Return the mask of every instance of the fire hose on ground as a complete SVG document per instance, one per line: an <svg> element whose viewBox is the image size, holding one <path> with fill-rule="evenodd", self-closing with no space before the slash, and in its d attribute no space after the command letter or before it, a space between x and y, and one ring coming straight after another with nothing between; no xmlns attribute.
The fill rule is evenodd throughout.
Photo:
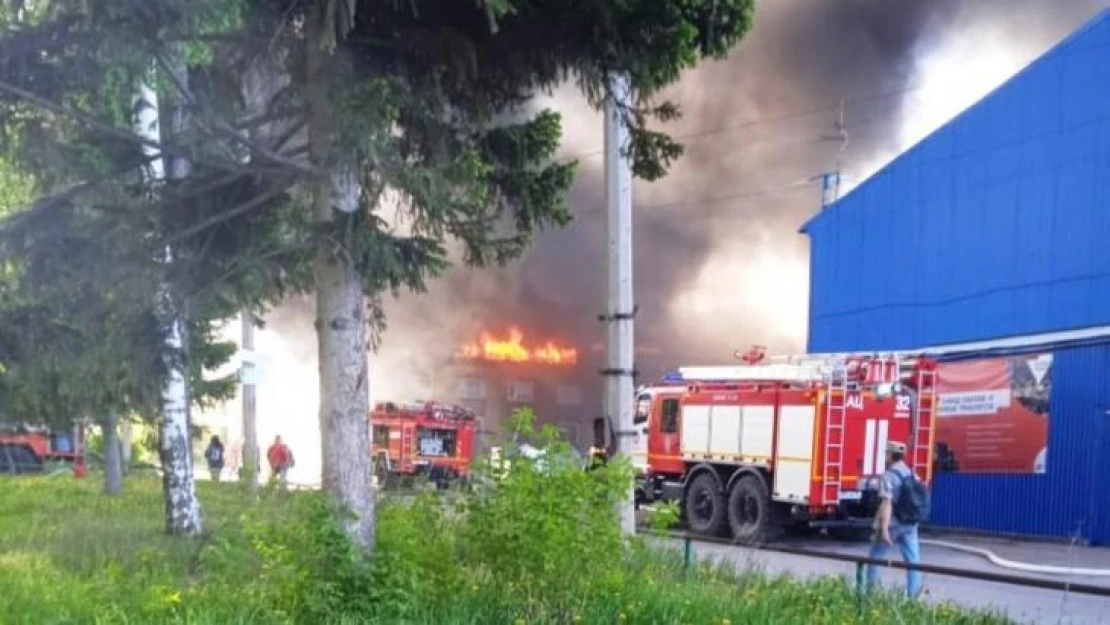
<svg viewBox="0 0 1110 625"><path fill-rule="evenodd" d="M920 539L921 544L944 548L980 556L986 559L997 567L1013 570L1050 575L1100 577L1110 577L1110 569L1081 568L1040 565L1004 559L988 549L933 539Z"/></svg>

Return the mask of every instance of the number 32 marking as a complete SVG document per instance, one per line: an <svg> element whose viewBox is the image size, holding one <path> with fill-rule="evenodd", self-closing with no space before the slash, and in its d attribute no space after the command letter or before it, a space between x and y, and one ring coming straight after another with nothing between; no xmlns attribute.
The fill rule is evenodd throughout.
<svg viewBox="0 0 1110 625"><path fill-rule="evenodd" d="M896 403L895 412L899 413L906 412L910 412L910 397L906 395L897 395L896 398Z"/></svg>

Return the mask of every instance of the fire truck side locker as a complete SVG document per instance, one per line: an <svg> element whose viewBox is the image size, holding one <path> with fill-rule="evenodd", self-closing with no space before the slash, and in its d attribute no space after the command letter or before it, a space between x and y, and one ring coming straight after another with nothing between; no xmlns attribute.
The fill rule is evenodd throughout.
<svg viewBox="0 0 1110 625"><path fill-rule="evenodd" d="M817 411L815 406L811 403L799 405L778 405L777 412L776 448L774 458L773 485L772 500L794 505L808 505L810 499L815 451L814 447Z"/></svg>

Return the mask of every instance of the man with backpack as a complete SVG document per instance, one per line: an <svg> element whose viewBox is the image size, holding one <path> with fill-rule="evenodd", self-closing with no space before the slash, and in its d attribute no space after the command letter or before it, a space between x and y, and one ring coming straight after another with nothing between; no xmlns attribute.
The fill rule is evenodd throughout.
<svg viewBox="0 0 1110 625"><path fill-rule="evenodd" d="M920 562L919 524L927 520L929 509L929 500L926 486L917 477L904 461L906 447L904 443L892 441L887 444L886 453L887 468L880 480L879 494L880 503L875 522L876 534L868 557L878 560L884 559L890 547L897 545L905 562L912 565ZM922 590L922 575L920 571L907 569L907 594L912 598L917 598ZM869 590L875 588L879 581L879 567L868 566L867 585Z"/></svg>

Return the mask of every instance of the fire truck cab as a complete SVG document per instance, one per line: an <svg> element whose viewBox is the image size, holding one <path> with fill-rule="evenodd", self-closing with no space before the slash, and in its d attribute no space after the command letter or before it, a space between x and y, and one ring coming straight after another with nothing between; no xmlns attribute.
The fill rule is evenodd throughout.
<svg viewBox="0 0 1110 625"><path fill-rule="evenodd" d="M727 532L739 542L767 539L781 530L826 527L835 533L857 534L869 528L877 506L877 482L886 467L885 448L888 440L907 443L906 462L926 484L931 478L937 369L930 359L893 354L809 356L731 367L688 367L637 394L635 421L638 429L647 429L647 442L637 492L642 501L677 500L691 531L712 536Z"/></svg>
<svg viewBox="0 0 1110 625"><path fill-rule="evenodd" d="M44 471L44 463L48 461L69 462L75 464L75 470L84 470L85 460L82 446L75 444L76 437L74 432L55 431L43 426L35 426L23 423L10 423L2 422L0 426L0 474L9 473L36 473Z"/></svg>
<svg viewBox="0 0 1110 625"><path fill-rule="evenodd" d="M468 477L474 450L474 439L477 428L475 414L461 407L434 402L421 402L408 404L381 402L376 404L370 416L372 435L371 453L379 485L386 485L399 478L406 479L425 477L442 486L449 481Z"/></svg>

